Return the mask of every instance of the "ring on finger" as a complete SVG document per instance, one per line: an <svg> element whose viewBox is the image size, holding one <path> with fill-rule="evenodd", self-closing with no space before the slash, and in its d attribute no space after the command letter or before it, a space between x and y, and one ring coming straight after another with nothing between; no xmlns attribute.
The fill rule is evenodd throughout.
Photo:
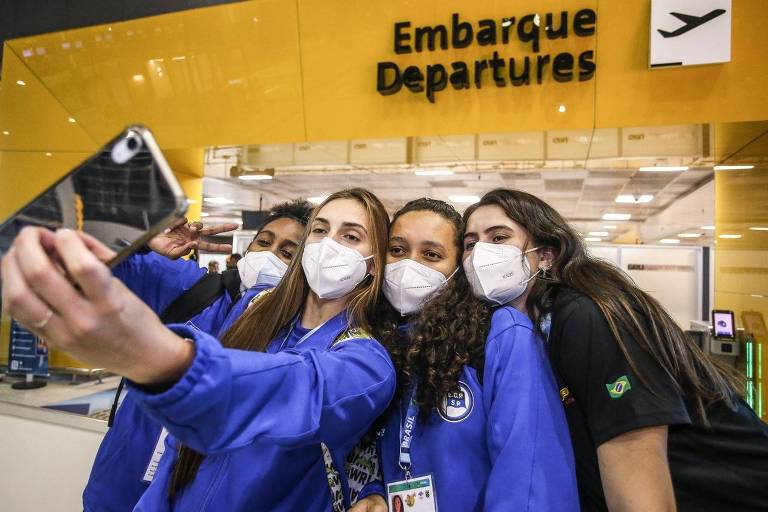
<svg viewBox="0 0 768 512"><path fill-rule="evenodd" d="M49 309L46 314L45 318L42 320L33 324L33 327L37 329L41 329L45 327L51 319L53 315L53 311Z"/></svg>

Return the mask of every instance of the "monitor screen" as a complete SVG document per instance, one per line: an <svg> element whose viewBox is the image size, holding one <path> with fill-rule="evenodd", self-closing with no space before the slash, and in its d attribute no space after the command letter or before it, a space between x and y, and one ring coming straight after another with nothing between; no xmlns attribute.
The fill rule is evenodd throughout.
<svg viewBox="0 0 768 512"><path fill-rule="evenodd" d="M734 314L732 311L718 310L713 310L712 316L714 335L717 338L722 338L735 339L735 329Z"/></svg>

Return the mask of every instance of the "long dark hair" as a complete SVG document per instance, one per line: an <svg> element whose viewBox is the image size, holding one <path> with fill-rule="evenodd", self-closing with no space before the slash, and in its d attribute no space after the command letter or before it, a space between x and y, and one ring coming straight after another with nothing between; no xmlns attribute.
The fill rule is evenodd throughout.
<svg viewBox="0 0 768 512"><path fill-rule="evenodd" d="M269 344L279 333L300 311L308 296L309 288L301 263L309 228L304 233L301 243L284 276L274 291L250 307L229 328L224 334L221 341L225 347L251 351L264 352ZM313 211L308 223L310 229L317 214L326 204L339 199L352 199L358 201L366 210L370 227L369 234L373 251L373 260L376 273L362 282L350 295L347 310L350 325L371 331L371 320L374 316L383 278L386 255L389 218L385 208L377 197L366 189L354 188L333 193ZM185 446L181 446L169 489L170 499L194 479L204 456Z"/></svg>
<svg viewBox="0 0 768 512"><path fill-rule="evenodd" d="M700 419L706 423L706 407L715 401L724 400L731 404L742 387L734 371L707 356L682 330L655 299L638 288L628 275L609 263L589 255L581 237L554 208L535 196L518 190L496 189L483 196L481 200L468 208L464 215L465 221L480 206L495 205L503 209L507 217L525 228L535 246L553 250L554 258L545 278L535 279L526 303L529 314L537 325L541 315L550 305L552 295L559 287L564 286L586 295L597 305L606 319L612 334L634 373L653 389L643 378L629 353L620 333L626 331L672 377L676 386L694 405Z"/></svg>
<svg viewBox="0 0 768 512"><path fill-rule="evenodd" d="M404 214L416 211L429 211L441 216L452 224L455 235L453 242L457 250L457 271L444 290L429 300L412 320L409 334L397 329L403 318L382 298L379 319L375 328L377 337L389 351L398 373L398 396L417 385L416 401L419 405L421 415L426 418L434 408L441 406L443 398L458 387L459 376L464 366L469 364L482 374L485 341L490 325L490 309L474 297L461 266L462 242L464 223L458 212L449 204L435 199L421 198L408 203L393 215L392 225Z"/></svg>

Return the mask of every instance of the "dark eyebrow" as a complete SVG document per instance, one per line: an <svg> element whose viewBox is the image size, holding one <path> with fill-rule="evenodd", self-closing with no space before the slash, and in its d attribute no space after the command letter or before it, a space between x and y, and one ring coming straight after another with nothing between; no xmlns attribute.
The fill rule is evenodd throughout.
<svg viewBox="0 0 768 512"><path fill-rule="evenodd" d="M495 230L502 229L511 230L509 231L514 231L514 228L504 225L497 225L488 228L483 232L486 233L486 234Z"/></svg>
<svg viewBox="0 0 768 512"><path fill-rule="evenodd" d="M281 246L291 245L294 246L298 246L299 244L299 242L292 239L285 238Z"/></svg>
<svg viewBox="0 0 768 512"><path fill-rule="evenodd" d="M407 241L404 237L400 236L393 236L388 240L391 242L400 242L407 243Z"/></svg>
<svg viewBox="0 0 768 512"><path fill-rule="evenodd" d="M514 228L504 225L497 225L488 228L483 232L486 233L486 234L495 230L500 229L504 229L509 230L514 232ZM465 233L463 238L465 239L471 237L477 237L477 234L474 232L469 232Z"/></svg>
<svg viewBox="0 0 768 512"><path fill-rule="evenodd" d="M273 238L275 237L275 233L270 230L266 229L262 229L262 230L258 232L257 236L259 236L263 234L267 234L272 236Z"/></svg>
<svg viewBox="0 0 768 512"><path fill-rule="evenodd" d="M428 240L424 241L423 241L421 245L423 246L442 249L445 250L445 246L439 242Z"/></svg>
<svg viewBox="0 0 768 512"><path fill-rule="evenodd" d="M314 222L320 222L326 224L330 224L330 223L327 219L319 217L316 217L314 220Z"/></svg>
<svg viewBox="0 0 768 512"><path fill-rule="evenodd" d="M356 228L361 230L365 233L367 234L367 229L363 226L359 224L350 222L344 222L343 224L342 222L342 227L351 228Z"/></svg>

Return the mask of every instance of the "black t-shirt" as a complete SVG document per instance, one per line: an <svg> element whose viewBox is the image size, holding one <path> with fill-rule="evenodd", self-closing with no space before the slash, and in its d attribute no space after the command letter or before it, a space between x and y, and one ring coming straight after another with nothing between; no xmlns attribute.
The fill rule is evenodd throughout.
<svg viewBox="0 0 768 512"><path fill-rule="evenodd" d="M682 511L737 511L768 510L768 428L742 400L734 411L724 402L714 404L707 409L710 427L705 427L696 417L695 410L676 387L671 376L626 331L620 330L622 340L642 379L635 374L612 334L604 315L590 298L564 287L558 292L551 309L551 326L547 344L551 362L558 379L567 416L575 454L582 511L605 511L606 507L597 460L597 447L617 436L639 428L669 424L668 457L678 508Z"/></svg>

